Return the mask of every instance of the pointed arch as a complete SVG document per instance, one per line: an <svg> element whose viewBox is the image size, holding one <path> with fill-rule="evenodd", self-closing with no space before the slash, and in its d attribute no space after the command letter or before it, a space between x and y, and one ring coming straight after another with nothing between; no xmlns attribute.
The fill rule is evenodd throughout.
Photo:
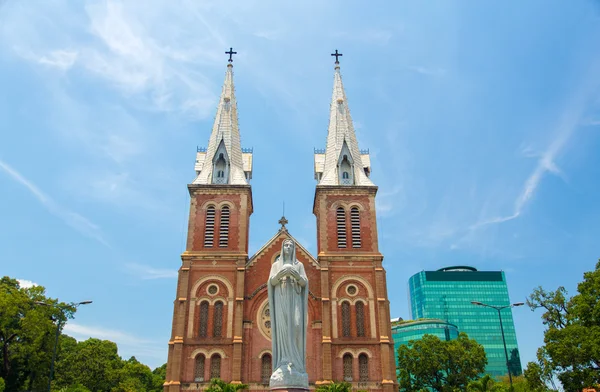
<svg viewBox="0 0 600 392"><path fill-rule="evenodd" d="M222 139L213 157L213 161L212 184L228 184L229 180L229 170L230 162L225 145Z"/></svg>
<svg viewBox="0 0 600 392"><path fill-rule="evenodd" d="M339 184L342 185L354 185L354 161L351 154L345 139L340 152L337 166L338 170Z"/></svg>

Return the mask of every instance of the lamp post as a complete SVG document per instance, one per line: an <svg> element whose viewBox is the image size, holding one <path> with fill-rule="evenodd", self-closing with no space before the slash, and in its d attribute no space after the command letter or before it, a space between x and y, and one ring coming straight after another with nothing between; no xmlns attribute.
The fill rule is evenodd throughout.
<svg viewBox="0 0 600 392"><path fill-rule="evenodd" d="M507 370L509 376L510 390L513 391L512 375L510 370L509 361L506 344L501 314L501 310L505 309L524 305L524 303L520 302L508 305L500 306L496 306L487 304L477 301L470 302L474 305L486 307L494 309L497 311L499 319L502 336L503 343L506 361Z"/></svg>
<svg viewBox="0 0 600 392"><path fill-rule="evenodd" d="M52 358L50 372L48 380L48 386L47 391L50 392L51 390L51 382L53 377L55 361L57 352L58 339L60 334L61 326L61 319L59 319L57 325L55 337L55 341L54 345ZM61 307L53 304L49 304L41 301L34 301L34 304L39 305L50 307L57 309L64 315L64 309ZM83 305L91 304L94 301L88 300L70 304L71 306L76 307Z"/></svg>

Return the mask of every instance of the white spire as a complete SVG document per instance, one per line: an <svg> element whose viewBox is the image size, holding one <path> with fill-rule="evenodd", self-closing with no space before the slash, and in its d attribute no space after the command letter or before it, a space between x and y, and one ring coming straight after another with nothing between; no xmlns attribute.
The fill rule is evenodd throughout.
<svg viewBox="0 0 600 392"><path fill-rule="evenodd" d="M368 152L361 153L358 145L348 104L341 77L339 65L336 61L334 77L334 81L327 140L327 145L325 151L315 151L315 177L320 185L346 185L375 186L369 178L370 172L370 160Z"/></svg>
<svg viewBox="0 0 600 392"><path fill-rule="evenodd" d="M197 176L192 184L223 184L246 185L251 177L252 153L242 153L237 113L237 105L234 92L233 73L233 65L229 62L227 69L221 95L216 114L208 146L205 150L198 150L195 168Z"/></svg>

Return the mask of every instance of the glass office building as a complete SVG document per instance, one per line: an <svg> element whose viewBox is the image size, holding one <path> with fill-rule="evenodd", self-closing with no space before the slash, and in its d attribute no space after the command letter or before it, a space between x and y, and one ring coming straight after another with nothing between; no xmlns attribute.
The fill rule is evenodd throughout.
<svg viewBox="0 0 600 392"><path fill-rule="evenodd" d="M397 357L398 348L402 345L410 345L409 342L414 340L418 340L427 334L436 336L440 339L445 341L456 339L458 336L458 330L457 326L440 319L424 319L422 320L407 320L409 321L400 320L396 321L392 320L392 335L394 344L396 367L398 370L398 355Z"/></svg>
<svg viewBox="0 0 600 392"><path fill-rule="evenodd" d="M507 375L507 368L498 314L496 310L490 308L473 305L472 300L495 306L509 305L510 302L504 272L500 271L479 271L471 267L449 267L434 271L422 271L412 276L409 280L410 306L413 319L428 318L440 319L456 326L460 332L464 332L483 346L488 357L487 373L494 376ZM512 375L520 375L522 371L511 307L501 311L502 318L511 371Z"/></svg>

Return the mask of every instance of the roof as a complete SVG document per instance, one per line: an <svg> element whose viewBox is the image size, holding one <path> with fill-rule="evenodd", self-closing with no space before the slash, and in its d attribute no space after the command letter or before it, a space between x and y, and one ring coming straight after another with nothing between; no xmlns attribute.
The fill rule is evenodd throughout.
<svg viewBox="0 0 600 392"><path fill-rule="evenodd" d="M311 264L320 270L320 265L315 257L304 247L288 232L286 228L281 228L278 232L261 247L254 255L250 257L245 267L248 268L255 264L258 258L279 239L283 236L284 237L289 238L295 242L296 248L307 256Z"/></svg>

